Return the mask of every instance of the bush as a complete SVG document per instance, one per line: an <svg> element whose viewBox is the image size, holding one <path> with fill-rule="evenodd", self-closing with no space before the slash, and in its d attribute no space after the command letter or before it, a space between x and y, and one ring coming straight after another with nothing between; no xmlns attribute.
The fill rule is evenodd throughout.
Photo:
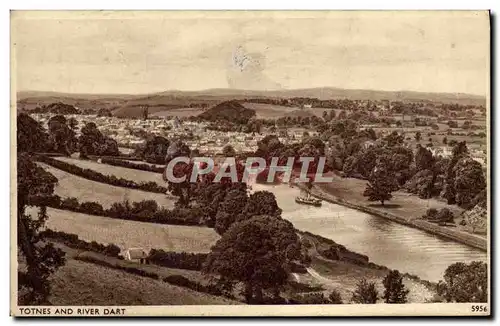
<svg viewBox="0 0 500 326"><path fill-rule="evenodd" d="M438 210L434 208L429 208L428 210L427 208L426 214L421 217L424 219L431 219L436 217L438 213Z"/></svg>
<svg viewBox="0 0 500 326"><path fill-rule="evenodd" d="M292 296L289 300L289 303L294 304L330 304L331 302L326 298L322 292L316 292L314 293L300 294L296 294Z"/></svg>
<svg viewBox="0 0 500 326"><path fill-rule="evenodd" d="M141 190L151 192L165 194L168 189L153 182L147 182L137 183L133 181L117 177L113 175L105 175L89 169L84 169L72 164L65 162L43 155L38 155L37 160L58 169L84 178L93 181L109 184L115 186Z"/></svg>
<svg viewBox="0 0 500 326"><path fill-rule="evenodd" d="M202 269L203 264L207 258L208 254L202 253L189 253L183 252L179 253L175 252L167 252L160 249L152 249L150 253L148 258L151 263L161 266L166 267L183 269L194 270L198 271Z"/></svg>
<svg viewBox="0 0 500 326"><path fill-rule="evenodd" d="M329 300L331 304L343 304L342 298L339 292L338 291L334 289L330 294L328 297L328 301Z"/></svg>
<svg viewBox="0 0 500 326"><path fill-rule="evenodd" d="M46 229L40 233L41 237L61 241L67 246L71 248L95 252L103 254L112 257L118 258L121 250L117 245L113 244L103 245L105 244L100 244L94 241L90 242L81 239L75 234L66 233L61 231L54 231L50 229Z"/></svg>
<svg viewBox="0 0 500 326"><path fill-rule="evenodd" d="M113 203L109 209L103 209L102 205L96 202L84 202L80 204L76 198L66 198L62 202L58 196L51 196L50 198L46 197L36 199L32 202L45 205L50 207L64 209L80 213L102 216L121 219L162 224L181 225L198 226L203 224L201 220L203 213L199 208L174 208L172 211L164 208L159 208L156 202L152 200L145 200L138 202L134 202L131 204L127 201L120 203Z"/></svg>
<svg viewBox="0 0 500 326"><path fill-rule="evenodd" d="M157 173L162 174L164 170L164 167L160 167L154 166L148 164L140 163L135 163L123 160L111 158L101 158L101 162L105 164L122 167L139 170L144 171Z"/></svg>
<svg viewBox="0 0 500 326"><path fill-rule="evenodd" d="M80 206L80 211L91 215L103 215L104 211L102 205L96 202L83 202Z"/></svg>
<svg viewBox="0 0 500 326"><path fill-rule="evenodd" d="M190 280L183 276L179 275L170 275L163 278L163 281L170 284L185 287L198 292L202 292L218 296L222 295L222 291L216 286L212 285L204 285L194 281Z"/></svg>
<svg viewBox="0 0 500 326"><path fill-rule="evenodd" d="M128 273L129 273L158 280L161 278L158 274L152 272L148 272L134 267L117 265L110 262L104 261L93 257L85 256L78 256L74 259L78 260L95 264L107 267L124 271Z"/></svg>

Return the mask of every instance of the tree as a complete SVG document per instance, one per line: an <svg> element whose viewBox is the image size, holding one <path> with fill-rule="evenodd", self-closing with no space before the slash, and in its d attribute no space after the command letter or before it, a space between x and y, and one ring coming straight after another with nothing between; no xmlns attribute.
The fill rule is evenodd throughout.
<svg viewBox="0 0 500 326"><path fill-rule="evenodd" d="M383 299L384 298L385 303L406 303L409 290L406 289L403 283L403 277L398 270L391 270L386 276L383 281L383 284L385 288Z"/></svg>
<svg viewBox="0 0 500 326"><path fill-rule="evenodd" d="M118 145L116 141L103 135L97 127L95 123L91 122L83 126L81 130L81 134L79 138L80 156L85 159L89 155L107 155L114 156L119 155Z"/></svg>
<svg viewBox="0 0 500 326"><path fill-rule="evenodd" d="M416 169L417 171L428 170L432 170L434 166L435 162L435 159L431 151L425 148L420 145L417 145L417 149L415 157L415 163Z"/></svg>
<svg viewBox="0 0 500 326"><path fill-rule="evenodd" d="M415 135L415 140L418 142L420 142L421 138L421 132L419 131L417 131Z"/></svg>
<svg viewBox="0 0 500 326"><path fill-rule="evenodd" d="M351 300L356 303L361 304L375 304L378 299L378 292L376 288L375 283L369 282L364 278L358 282L355 290L353 293Z"/></svg>
<svg viewBox="0 0 500 326"><path fill-rule="evenodd" d="M234 157L236 156L236 152L232 146L228 144L229 145L224 146L223 150L222 151L222 155L223 153L224 157Z"/></svg>
<svg viewBox="0 0 500 326"><path fill-rule="evenodd" d="M300 242L292 224L288 221L271 216L262 215L254 217L245 221L234 223L223 235L212 248L211 252L208 256L204 268L205 273L218 275L220 278L219 282L229 287L236 283L242 283L244 287L244 294L247 303L255 302L262 302L263 290L270 290L277 297L282 286L286 284L288 278L289 262L296 260L300 257Z"/></svg>
<svg viewBox="0 0 500 326"><path fill-rule="evenodd" d="M164 164L168 164L171 160L177 157L190 157L190 153L191 151L188 145L187 145L183 142L179 140L175 141L172 141L169 146L168 146Z"/></svg>
<svg viewBox="0 0 500 326"><path fill-rule="evenodd" d="M466 157L459 160L453 169L455 177L453 188L455 189L455 200L458 205L465 208L468 208L476 195L486 188L486 180L480 163L469 157Z"/></svg>
<svg viewBox="0 0 500 326"><path fill-rule="evenodd" d="M246 204L248 198L247 194L246 189L242 188L237 188L232 190L227 194L222 203L220 203L216 216L216 221L214 229L220 235L224 234L231 225L236 221L239 214L241 214Z"/></svg>
<svg viewBox="0 0 500 326"><path fill-rule="evenodd" d="M444 145L447 145L448 141L447 137L445 137L447 136L443 137L442 142Z"/></svg>
<svg viewBox="0 0 500 326"><path fill-rule="evenodd" d="M404 142L404 136L400 134L396 131L393 131L392 133L385 137L384 136L384 141L387 145L388 147L392 147L402 145Z"/></svg>
<svg viewBox="0 0 500 326"><path fill-rule="evenodd" d="M173 168L172 173L174 177L179 178L184 178L183 182L170 182L166 177L167 170L167 166L165 167L165 171L163 174L164 181L168 182L167 183L167 188L171 193L173 195L178 197L176 204L181 207L187 207L189 206L194 192L196 187L196 183L192 183L190 180L193 171L194 165L193 161L189 163L181 162L176 164Z"/></svg>
<svg viewBox="0 0 500 326"><path fill-rule="evenodd" d="M327 112L326 110L322 112L322 118L326 121L328 121L328 110Z"/></svg>
<svg viewBox="0 0 500 326"><path fill-rule="evenodd" d="M56 115L49 119L48 123L49 135L49 145L53 150L55 152L62 153L69 156L72 153L77 150L77 146L78 142L76 138L76 135L73 129L71 129L66 118L62 115Z"/></svg>
<svg viewBox="0 0 500 326"><path fill-rule="evenodd" d="M146 121L148 118L149 113L149 109L148 105L146 105L142 107L142 116L144 121Z"/></svg>
<svg viewBox="0 0 500 326"><path fill-rule="evenodd" d="M339 292L340 291L338 291L334 289L329 295L328 297L329 303L334 304L343 304L342 298Z"/></svg>
<svg viewBox="0 0 500 326"><path fill-rule="evenodd" d="M484 303L488 302L488 272L486 263L477 261L473 261L472 263L466 264L462 262L455 263L449 266L445 271L444 276L444 280L440 281L437 288L438 294L444 297L447 302L458 302L465 303L480 302Z"/></svg>
<svg viewBox="0 0 500 326"><path fill-rule="evenodd" d="M140 157L144 158L147 162L152 163L161 164L165 164L165 158L167 154L170 144L169 140L163 137L159 136L152 137L148 137L144 148L138 153Z"/></svg>
<svg viewBox="0 0 500 326"><path fill-rule="evenodd" d="M244 207L242 212L238 218L239 221L251 218L251 217L261 215L267 215L276 217L280 217L282 212L277 203L275 196L272 192L266 191L257 191L252 194L248 199Z"/></svg>
<svg viewBox="0 0 500 326"><path fill-rule="evenodd" d="M27 154L18 152L17 169L17 209L18 247L21 257L18 272L18 283L19 303L23 305L48 304L48 298L50 294L50 285L49 278L58 268L64 264L64 252L42 237L40 232L48 218L45 206L41 206L36 219L25 211L27 206L31 206L35 203L41 203L45 201L36 199L45 198L52 195L58 179L35 164Z"/></svg>
<svg viewBox="0 0 500 326"><path fill-rule="evenodd" d="M363 194L363 196L368 197L368 201L380 201L383 206L384 202L392 198L392 192L398 189L397 181L393 174L388 169L386 163L379 162L375 167L372 172L370 176L368 185Z"/></svg>
<svg viewBox="0 0 500 326"><path fill-rule="evenodd" d="M456 204L456 190L455 186L456 172L455 166L460 159L468 155L468 149L465 141L456 144L453 148L452 153L452 157L447 167L447 169L444 188L442 193L442 197L446 198L448 204Z"/></svg>
<svg viewBox="0 0 500 326"><path fill-rule="evenodd" d="M40 123L35 120L28 115L24 113L20 113L17 117L17 150L21 152L43 152L47 150L48 135L44 128L42 127Z"/></svg>

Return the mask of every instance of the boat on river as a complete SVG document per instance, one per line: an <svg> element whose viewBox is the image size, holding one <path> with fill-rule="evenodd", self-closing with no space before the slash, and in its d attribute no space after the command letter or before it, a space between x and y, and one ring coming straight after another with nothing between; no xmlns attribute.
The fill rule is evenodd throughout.
<svg viewBox="0 0 500 326"><path fill-rule="evenodd" d="M295 202L299 204L309 205L318 207L322 206L322 200L312 197L308 191L301 191L301 195L295 197Z"/></svg>
<svg viewBox="0 0 500 326"><path fill-rule="evenodd" d="M309 205L318 207L322 206L322 202L320 199L310 198L298 196L295 198L295 202L299 204Z"/></svg>

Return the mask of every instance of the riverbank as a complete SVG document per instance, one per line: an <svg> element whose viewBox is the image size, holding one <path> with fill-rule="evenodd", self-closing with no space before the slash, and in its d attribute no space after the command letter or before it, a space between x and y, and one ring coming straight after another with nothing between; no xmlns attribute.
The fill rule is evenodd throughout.
<svg viewBox="0 0 500 326"><path fill-rule="evenodd" d="M445 227L420 219L423 214L419 211L425 211L430 206L416 207L412 207L411 211L401 209L395 208L389 204L384 207L379 206L375 207L369 207L376 205L366 203L366 198L363 198L364 203L351 194L347 193L343 196L336 195L332 194L332 187L338 190L343 188L338 186L343 182L340 178L335 183L326 185L322 184L315 184L311 190L311 195L329 202L341 205L390 220L410 227L416 228L434 235L458 242L481 250L486 252L488 246L486 237L484 237L466 232L454 227ZM432 200L432 207L446 206L445 204ZM298 187L304 188L304 184L297 184Z"/></svg>

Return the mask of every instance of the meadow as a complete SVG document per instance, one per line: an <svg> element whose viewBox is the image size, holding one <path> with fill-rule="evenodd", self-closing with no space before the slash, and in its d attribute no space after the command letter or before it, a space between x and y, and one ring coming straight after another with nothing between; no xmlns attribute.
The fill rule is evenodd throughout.
<svg viewBox="0 0 500 326"><path fill-rule="evenodd" d="M236 302L220 297L210 295L171 285L162 281L139 276L93 264L71 259L51 277L52 290L49 299L52 304L57 305L120 305L124 306L131 305L198 305L235 304Z"/></svg>
<svg viewBox="0 0 500 326"><path fill-rule="evenodd" d="M105 175L113 175L119 178L123 178L125 179L134 181L138 183L143 182L154 182L165 187L165 183L162 179L161 174L156 173L121 167L98 163L98 162L91 160L83 160L75 158L67 157L57 157L56 159L67 163L72 164L85 169L90 169ZM134 161L135 164L143 162Z"/></svg>
<svg viewBox="0 0 500 326"><path fill-rule="evenodd" d="M49 219L47 221L46 226L55 231L61 231L76 234L82 239L88 241L94 241L105 244L113 243L123 249L132 248L136 247L149 249L151 248L162 249L166 251L208 253L219 237L213 229L205 227L170 225L163 225L152 223L132 221L90 215L68 211L48 208ZM32 215L36 214L36 208L31 208L28 212Z"/></svg>
<svg viewBox="0 0 500 326"><path fill-rule="evenodd" d="M55 194L62 198L73 197L77 198L79 202L92 201L98 202L105 208L109 208L113 203L127 200L131 202L137 202L145 200L155 200L160 207L170 208L174 208L174 200L170 199L164 194L155 193L121 187L114 186L103 183L88 180L54 168L46 164L37 162L38 165L42 167L47 171L51 173L58 179L58 183L55 189ZM106 166L111 170L119 169L118 167ZM161 177L161 175L148 172L144 172L152 175ZM135 172L136 170L125 169ZM132 179L135 181L141 181L137 179Z"/></svg>

